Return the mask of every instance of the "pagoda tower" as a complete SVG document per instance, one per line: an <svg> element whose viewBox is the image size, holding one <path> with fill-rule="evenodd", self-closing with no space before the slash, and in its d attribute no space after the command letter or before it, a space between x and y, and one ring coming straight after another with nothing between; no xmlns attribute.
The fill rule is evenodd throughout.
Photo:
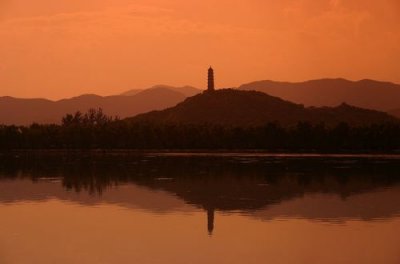
<svg viewBox="0 0 400 264"><path fill-rule="evenodd" d="M208 70L208 91L210 92L215 91L214 78L214 71L210 65L210 68Z"/></svg>

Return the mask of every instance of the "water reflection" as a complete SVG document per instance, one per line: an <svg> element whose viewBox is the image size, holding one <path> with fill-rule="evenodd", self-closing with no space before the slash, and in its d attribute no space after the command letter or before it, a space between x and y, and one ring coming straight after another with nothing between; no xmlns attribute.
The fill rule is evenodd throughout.
<svg viewBox="0 0 400 264"><path fill-rule="evenodd" d="M176 211L191 211L193 207L204 210L207 215L207 229L210 235L214 231L215 211L228 212L234 211L264 220L270 220L278 218L302 218L318 221L340 222L349 219L372 221L392 218L400 214L400 184L400 164L399 159L367 157L288 157L192 156L137 155L99 156L73 156L41 155L21 157L3 157L0 170L0 203L46 200L53 198L91 205L105 202L135 208L139 208L159 213L166 213Z"/></svg>

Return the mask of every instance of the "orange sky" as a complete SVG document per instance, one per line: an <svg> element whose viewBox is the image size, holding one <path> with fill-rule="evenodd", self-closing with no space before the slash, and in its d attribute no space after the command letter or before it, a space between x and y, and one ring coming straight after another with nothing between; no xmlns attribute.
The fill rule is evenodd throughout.
<svg viewBox="0 0 400 264"><path fill-rule="evenodd" d="M68 0L0 0L0 96L61 98L87 93L105 95L116 94L128 89L149 87L155 84L192 85L202 88L206 86L206 70L211 63L216 70L217 87L229 87L252 81L266 79L292 81L329 77L344 77L350 79L360 79L367 78L400 82L400 0L249 0L245 1L231 0Z"/></svg>

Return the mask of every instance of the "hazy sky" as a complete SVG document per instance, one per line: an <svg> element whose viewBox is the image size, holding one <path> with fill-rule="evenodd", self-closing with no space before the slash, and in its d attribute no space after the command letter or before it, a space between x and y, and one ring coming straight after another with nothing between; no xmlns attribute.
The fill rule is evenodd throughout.
<svg viewBox="0 0 400 264"><path fill-rule="evenodd" d="M343 77L351 79L367 78L400 82L400 0L218 0L0 0L0 96L61 98L87 93L94 93L103 95L116 94L128 89L149 87L155 84L192 85L202 88L206 87L206 70L211 63L216 71L216 83L218 87L232 87L251 81L266 79L292 81L329 77Z"/></svg>

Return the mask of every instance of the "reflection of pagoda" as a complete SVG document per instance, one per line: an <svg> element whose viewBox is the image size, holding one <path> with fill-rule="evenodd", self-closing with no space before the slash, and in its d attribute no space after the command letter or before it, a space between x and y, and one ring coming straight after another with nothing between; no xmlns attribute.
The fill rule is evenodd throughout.
<svg viewBox="0 0 400 264"><path fill-rule="evenodd" d="M208 228L208 232L210 236L213 234L214 226L214 216L215 210L214 208L210 208L208 209L207 210L207 216Z"/></svg>
<svg viewBox="0 0 400 264"><path fill-rule="evenodd" d="M210 92L215 91L214 78L214 71L210 65L210 68L208 70L208 91Z"/></svg>
<svg viewBox="0 0 400 264"><path fill-rule="evenodd" d="M146 187L146 190L165 191L182 200L187 204L204 209L208 232L211 236L215 228L215 212L233 212L238 211L247 213L261 212L258 217L269 220L284 215L324 221L339 220L346 218L366 220L381 219L389 219L398 215L400 211L400 204L391 202L397 200L400 192L393 189L392 193L377 195L377 190L384 188L400 188L399 164L397 159L392 159L382 163L367 159L354 160L354 166L338 171L337 167L343 165L343 159L338 158L332 159L309 158L305 159L267 157L263 158L225 157L208 156L204 157L191 156L183 157L154 156L145 159L141 156L128 156L121 160L121 156L94 157L81 163L79 157L70 157L75 167L71 169L70 164L56 155L49 155L37 160L24 157L22 162L9 158L0 160L0 179L24 177L34 180L40 177L57 174L63 177L62 184L66 190L84 191L96 196L88 200L80 196L67 196L73 201L91 205L93 201L124 205L135 208L139 206L134 198L128 196L121 200L108 196L101 197L102 193L108 191L110 186L128 183ZM270 212L266 211L269 206L315 193L324 193L345 198L358 194L369 194L363 198L366 202L362 204L357 203L357 210L348 210L348 204L337 203L336 207L328 208L323 203L316 211L301 207L286 211L274 210ZM37 195L26 192L12 195L12 201L37 199ZM384 205L380 210L371 210L369 202L376 195L376 203ZM143 208L151 210L160 210L157 204L146 203ZM9 201L10 197L0 194L0 202ZM52 196L66 199L63 194L56 191ZM170 181L154 180L161 177L175 179ZM30 172L18 176L21 170ZM126 161L132 162L132 167L126 165ZM95 161L99 161L97 166L91 166ZM115 164L124 164L116 167ZM138 194L132 193L132 197Z"/></svg>

